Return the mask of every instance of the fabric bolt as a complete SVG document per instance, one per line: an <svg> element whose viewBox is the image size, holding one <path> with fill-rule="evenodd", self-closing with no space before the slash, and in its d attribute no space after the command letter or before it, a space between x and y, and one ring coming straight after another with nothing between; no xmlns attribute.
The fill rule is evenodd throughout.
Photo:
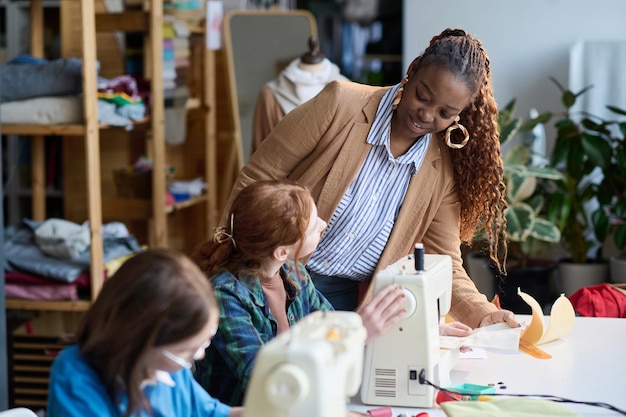
<svg viewBox="0 0 626 417"><path fill-rule="evenodd" d="M220 325L207 351L204 359L196 362L195 377L209 392L213 397L233 406L242 404L245 391L249 381L257 352L266 343L276 337L278 328L277 322L274 316L269 310L269 305L258 278L249 276L238 278L229 272L223 272L212 278L215 293L220 309ZM287 296L286 314L290 326L312 312L333 310L329 302L316 290L303 265L290 263L283 266L281 271ZM297 275L295 268L299 270L304 279Z"/></svg>
<svg viewBox="0 0 626 417"><path fill-rule="evenodd" d="M126 408L126 398L121 394L121 404L115 404L110 397L95 371L80 354L77 345L71 345L63 350L54 361L51 369L47 407L47 417L115 416L121 416ZM170 375L171 379L170 383L159 380L152 384L147 384L142 388L153 410L153 417L167 417L175 415L179 417L194 417L198 416L215 417L227 417L231 408L210 397L208 393L194 380L190 370L184 369ZM137 417L148 417L145 412Z"/></svg>

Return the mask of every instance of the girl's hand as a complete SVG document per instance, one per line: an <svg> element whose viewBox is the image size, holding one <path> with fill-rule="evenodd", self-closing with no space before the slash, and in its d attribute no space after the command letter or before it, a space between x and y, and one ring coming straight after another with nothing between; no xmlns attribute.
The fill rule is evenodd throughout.
<svg viewBox="0 0 626 417"><path fill-rule="evenodd" d="M453 323L441 324L439 326L440 336L448 336L465 337L470 335L472 331L470 327L462 323L458 322L451 322Z"/></svg>
<svg viewBox="0 0 626 417"><path fill-rule="evenodd" d="M405 296L403 286L395 284L387 286L380 291L368 302L360 306L356 311L361 317L367 332L366 344L375 338L383 333L390 327L396 324L403 318L406 313L404 306L404 300Z"/></svg>

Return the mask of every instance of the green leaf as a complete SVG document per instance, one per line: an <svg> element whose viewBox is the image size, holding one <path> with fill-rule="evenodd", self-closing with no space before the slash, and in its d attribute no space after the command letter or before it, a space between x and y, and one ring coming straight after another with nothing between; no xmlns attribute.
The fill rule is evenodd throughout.
<svg viewBox="0 0 626 417"><path fill-rule="evenodd" d="M523 241L529 237L532 230L535 216L532 209L528 204L520 203L513 206L508 207L505 213L507 221L507 235L510 240L515 241Z"/></svg>
<svg viewBox="0 0 626 417"><path fill-rule="evenodd" d="M535 177L554 180L559 180L563 179L563 174L555 168L545 167L541 167L529 166L525 169L527 169L527 174Z"/></svg>
<svg viewBox="0 0 626 417"><path fill-rule="evenodd" d="M504 165L521 165L523 166L527 164L531 156L531 152L528 146L518 145L509 150L505 155L504 160Z"/></svg>
<svg viewBox="0 0 626 417"><path fill-rule="evenodd" d="M603 207L601 207L592 212L591 218L595 234L598 240L601 242L605 241L610 231L610 224L609 219Z"/></svg>
<svg viewBox="0 0 626 417"><path fill-rule="evenodd" d="M527 132L532 130L533 128L539 124L548 123L546 122L550 121L553 115L551 112L547 112L541 114L535 118L529 120L520 127L519 130L521 132Z"/></svg>
<svg viewBox="0 0 626 417"><path fill-rule="evenodd" d="M558 228L552 223L544 219L540 218L536 218L532 229L531 236L536 239L547 242L551 242L555 243L560 241L561 237L561 234Z"/></svg>
<svg viewBox="0 0 626 417"><path fill-rule="evenodd" d="M582 140L582 146L589 159L593 164L602 168L606 168L610 165L612 150L609 143L600 137L592 135L584 134Z"/></svg>
<svg viewBox="0 0 626 417"><path fill-rule="evenodd" d="M552 153L551 162L553 166L557 165L561 162L566 160L569 149L568 146L568 142L566 138L562 137L557 137L554 148Z"/></svg>
<svg viewBox="0 0 626 417"><path fill-rule="evenodd" d="M618 225L615 229L614 236L614 241L616 245L616 246L619 250L623 250L626 249L626 223Z"/></svg>
<svg viewBox="0 0 626 417"><path fill-rule="evenodd" d="M524 201L530 206L531 206L536 216L537 215L538 215L543 207L545 203L545 199L543 195L538 194L534 194L534 195Z"/></svg>
<svg viewBox="0 0 626 417"><path fill-rule="evenodd" d="M563 94L566 90L560 83L557 79L551 76L549 78L559 89Z"/></svg>
<svg viewBox="0 0 626 417"><path fill-rule="evenodd" d="M585 154L582 145L576 142L570 141L570 148L568 154L566 170L569 175L578 183L583 176L584 172L584 164Z"/></svg>
<svg viewBox="0 0 626 417"><path fill-rule="evenodd" d="M571 108L575 103L576 99L576 95L570 91L565 91L563 94L562 98L562 102L567 109Z"/></svg>
<svg viewBox="0 0 626 417"><path fill-rule="evenodd" d="M610 105L605 106L611 111L617 114L626 116L626 110Z"/></svg>

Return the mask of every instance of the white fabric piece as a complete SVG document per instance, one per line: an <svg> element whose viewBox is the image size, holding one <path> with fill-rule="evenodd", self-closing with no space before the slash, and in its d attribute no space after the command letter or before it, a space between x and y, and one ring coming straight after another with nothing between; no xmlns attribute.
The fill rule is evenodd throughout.
<svg viewBox="0 0 626 417"><path fill-rule="evenodd" d="M39 124L43 125L54 124L74 124L83 122L82 96L64 96L62 97L39 97L25 100L13 101L0 104L0 112L2 123L7 124Z"/></svg>
<svg viewBox="0 0 626 417"><path fill-rule="evenodd" d="M340 72L339 68L326 58L322 61L320 70L312 72L304 70L299 67L300 57L290 63L281 73L277 78L267 83L267 85L273 92L283 112L287 114L296 107L312 98L316 95L323 89L325 85L334 80L348 80Z"/></svg>
<svg viewBox="0 0 626 417"><path fill-rule="evenodd" d="M464 337L440 336L440 347L446 349L457 349L461 347L482 347L488 349L493 349L515 351L519 350L519 341L522 328L511 328L505 322L478 328L474 330L470 336Z"/></svg>
<svg viewBox="0 0 626 417"><path fill-rule="evenodd" d="M62 219L52 218L42 223L35 231L35 241L41 251L50 256L66 259L75 259L90 246L90 233L88 228L72 222Z"/></svg>

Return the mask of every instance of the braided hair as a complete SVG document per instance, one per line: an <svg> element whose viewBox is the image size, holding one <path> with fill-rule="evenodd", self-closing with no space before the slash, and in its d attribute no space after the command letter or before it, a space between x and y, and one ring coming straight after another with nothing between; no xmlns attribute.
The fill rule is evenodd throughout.
<svg viewBox="0 0 626 417"><path fill-rule="evenodd" d="M473 98L460 115L460 123L468 129L471 138L464 148L456 150L450 149L453 161L455 182L461 205L460 236L462 242L466 244L471 243L478 235L485 236L489 245L489 256L498 268L503 269L498 254L502 250L503 259L506 259L506 219L504 213L507 207L503 177L504 172L497 121L498 108L492 92L490 61L482 43L464 30L448 28L439 35L433 37L424 52L411 63L408 73L409 77L420 69L430 65L436 65L447 69L467 85Z"/></svg>

